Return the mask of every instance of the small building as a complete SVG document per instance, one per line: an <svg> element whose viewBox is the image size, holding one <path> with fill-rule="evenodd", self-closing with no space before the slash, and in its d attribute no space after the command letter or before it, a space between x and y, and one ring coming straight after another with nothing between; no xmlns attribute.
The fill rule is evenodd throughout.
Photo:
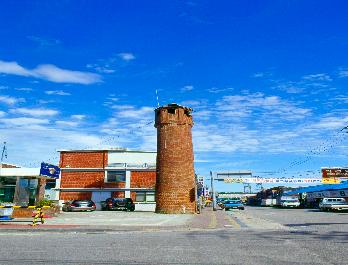
<svg viewBox="0 0 348 265"><path fill-rule="evenodd" d="M60 204L67 200L84 199L92 199L96 204L98 209L100 209L100 202L111 197L132 198L136 205L136 210L155 211L156 160L156 152L138 151L132 151L125 149L97 149L95 150L60 150L60 161L61 175L57 183L56 189L60 192L59 198Z"/></svg>
<svg viewBox="0 0 348 265"><path fill-rule="evenodd" d="M0 168L0 202L12 203L23 206L34 205L39 201L45 198L54 200L58 199L57 194L53 189L55 185L55 180L40 175L40 168L28 168L22 167L15 165L7 164L3 163Z"/></svg>

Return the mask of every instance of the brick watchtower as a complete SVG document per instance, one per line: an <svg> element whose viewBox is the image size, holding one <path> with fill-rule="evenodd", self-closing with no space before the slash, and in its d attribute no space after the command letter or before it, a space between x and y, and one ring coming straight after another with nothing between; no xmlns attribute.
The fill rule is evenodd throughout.
<svg viewBox="0 0 348 265"><path fill-rule="evenodd" d="M156 183L156 213L196 213L195 188L195 178L193 161L194 161L191 129L193 125L191 113L192 109L175 104L169 104L169 105L157 108L155 111L155 126L157 129L157 160Z"/></svg>

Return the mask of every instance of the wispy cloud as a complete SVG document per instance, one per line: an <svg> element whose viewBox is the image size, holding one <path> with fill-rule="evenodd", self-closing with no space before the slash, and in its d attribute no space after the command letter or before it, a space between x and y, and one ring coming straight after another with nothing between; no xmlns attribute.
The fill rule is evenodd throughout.
<svg viewBox="0 0 348 265"><path fill-rule="evenodd" d="M271 72L256 72L258 73L254 73L252 76L252 77L257 78L269 77L273 75L272 74Z"/></svg>
<svg viewBox="0 0 348 265"><path fill-rule="evenodd" d="M82 120L86 118L86 115L77 114L75 115L71 115L71 118L77 120Z"/></svg>
<svg viewBox="0 0 348 265"><path fill-rule="evenodd" d="M67 126L72 127L78 126L79 123L74 121L56 121L55 123L60 126L65 126L63 127Z"/></svg>
<svg viewBox="0 0 348 265"><path fill-rule="evenodd" d="M45 91L46 94L51 95L55 95L66 96L70 96L71 94L62 90L52 90L50 91Z"/></svg>
<svg viewBox="0 0 348 265"><path fill-rule="evenodd" d="M25 102L25 99L21 98L17 98L8 96L0 96L0 102L4 103L8 105L13 105L21 102Z"/></svg>
<svg viewBox="0 0 348 265"><path fill-rule="evenodd" d="M61 42L60 40L51 38L47 38L35 36L28 36L27 38L32 41L37 43L41 46L54 46L60 44Z"/></svg>
<svg viewBox="0 0 348 265"><path fill-rule="evenodd" d="M206 90L210 93L215 93L213 94L218 93L229 91L233 91L235 89L233 88L221 88L213 87Z"/></svg>
<svg viewBox="0 0 348 265"><path fill-rule="evenodd" d="M348 69L340 68L342 69L339 69L338 73L338 77L343 78L348 77Z"/></svg>
<svg viewBox="0 0 348 265"><path fill-rule="evenodd" d="M321 74L312 74L303 76L302 78L306 80L315 81L332 81L332 79L328 74L324 73L319 73Z"/></svg>
<svg viewBox="0 0 348 265"><path fill-rule="evenodd" d="M37 125L48 124L50 120L46 119L31 118L25 117L19 117L17 118L12 118L0 119L0 123L2 123L6 125L7 127L12 126L21 126L19 127L26 126Z"/></svg>
<svg viewBox="0 0 348 265"><path fill-rule="evenodd" d="M187 85L181 88L182 93L183 92L191 91L195 88L194 87L193 85Z"/></svg>
<svg viewBox="0 0 348 265"><path fill-rule="evenodd" d="M26 92L33 91L33 89L31 88L25 87L21 87L23 88L15 88L15 90L20 91L25 91Z"/></svg>
<svg viewBox="0 0 348 265"><path fill-rule="evenodd" d="M7 74L22 76L27 77L32 77L49 81L59 83L71 83L82 84L86 85L101 82L101 76L97 74L93 73L77 71L69 70L60 68L54 65L48 64L40 65L33 69L27 69L23 67L16 62L8 62L0 60L0 73Z"/></svg>
<svg viewBox="0 0 348 265"><path fill-rule="evenodd" d="M33 109L27 108L17 108L15 109L11 109L10 112L13 113L27 115L36 117L43 116L53 116L58 114L59 113L57 110L40 108L31 108Z"/></svg>
<svg viewBox="0 0 348 265"><path fill-rule="evenodd" d="M125 106L117 112L117 116L121 118L141 118L147 116L151 113L152 114L154 113L154 109L151 107L142 107L138 109L132 106L132 107L129 106Z"/></svg>
<svg viewBox="0 0 348 265"><path fill-rule="evenodd" d="M118 53L118 55L122 60L126 61L130 61L136 59L135 55L132 53L126 52L122 52L124 53Z"/></svg>

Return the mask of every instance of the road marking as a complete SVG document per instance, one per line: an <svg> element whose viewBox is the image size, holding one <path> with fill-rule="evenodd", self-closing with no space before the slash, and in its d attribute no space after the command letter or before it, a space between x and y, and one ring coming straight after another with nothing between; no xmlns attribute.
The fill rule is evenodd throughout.
<svg viewBox="0 0 348 265"><path fill-rule="evenodd" d="M241 228L241 226L236 220L232 219L232 218L228 213L225 218L225 219L229 221L229 223L236 228Z"/></svg>
<svg viewBox="0 0 348 265"><path fill-rule="evenodd" d="M211 218L210 222L208 226L208 228L216 228L217 224L217 220L216 216L214 212L211 213Z"/></svg>

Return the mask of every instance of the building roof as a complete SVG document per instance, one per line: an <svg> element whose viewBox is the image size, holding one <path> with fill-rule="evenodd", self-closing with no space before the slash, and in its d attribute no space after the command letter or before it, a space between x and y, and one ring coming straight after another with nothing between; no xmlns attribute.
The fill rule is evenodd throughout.
<svg viewBox="0 0 348 265"><path fill-rule="evenodd" d="M296 189L292 191L284 193L287 195L292 195L302 193L319 192L331 190L335 190L348 189L348 181L346 181L339 184L325 184L314 186L307 187Z"/></svg>
<svg viewBox="0 0 348 265"><path fill-rule="evenodd" d="M102 152L106 151L111 152L116 152L123 153L121 152L130 153L158 153L155 151L151 151L133 150L129 150L125 148L99 148L101 149L96 148L94 149L65 149L57 150L57 152Z"/></svg>

